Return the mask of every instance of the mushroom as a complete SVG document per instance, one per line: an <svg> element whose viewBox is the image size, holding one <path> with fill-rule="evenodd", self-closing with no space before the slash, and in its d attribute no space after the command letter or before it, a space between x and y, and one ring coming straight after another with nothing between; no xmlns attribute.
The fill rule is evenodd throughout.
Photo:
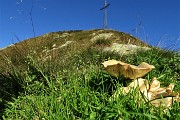
<svg viewBox="0 0 180 120"><path fill-rule="evenodd" d="M126 78L134 79L142 77L149 72L154 68L156 68L152 65L148 65L150 64L143 62L138 66L133 65L125 63L121 61L111 60L107 60L109 61L106 61L102 63L104 66L106 71L111 75L116 77L123 76Z"/></svg>
<svg viewBox="0 0 180 120"><path fill-rule="evenodd" d="M175 102L180 102L179 93L173 91L174 85L173 83L169 83L171 84L167 87L160 87L160 81L157 80L157 78L153 78L152 82L150 83L145 79L140 78L133 81L126 87L122 87L117 90L113 95L112 98L116 98L121 94L125 95L129 93L131 89L132 90L138 88L139 90L139 92L137 90L137 96L138 94L140 98L143 93L143 98L145 98L145 102L150 102L153 106L158 107L161 105L161 106L166 107L171 107L174 101ZM140 93L141 91L141 94L138 93Z"/></svg>

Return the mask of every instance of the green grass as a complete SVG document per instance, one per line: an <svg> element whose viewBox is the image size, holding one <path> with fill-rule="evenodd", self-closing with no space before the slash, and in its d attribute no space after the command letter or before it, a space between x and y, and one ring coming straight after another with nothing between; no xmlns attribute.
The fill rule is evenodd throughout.
<svg viewBox="0 0 180 120"><path fill-rule="evenodd" d="M112 95L119 87L127 85L130 81L123 78L118 78L110 76L104 69L102 63L106 60L114 59L119 60L136 65L138 65L142 62L146 62L155 66L156 68L146 75L145 78L150 81L153 77L157 77L159 81L161 81L162 86L166 86L170 83L175 83L175 91L180 92L180 56L178 53L171 51L163 50L156 48L146 51L140 51L136 54L123 56L116 53L103 52L95 47L100 46L105 46L110 44L110 41L101 39L92 44L86 43L80 44L76 41L83 42L90 38L83 36L92 34L95 32L105 32L96 30L98 31L68 31L67 33L72 34L72 36L66 39L70 40L70 38L76 40L75 44L66 48L59 50L51 54L54 55L51 59L47 59L44 61L41 56L42 50L51 48L55 41L49 41L54 35L63 34L63 32L51 34L43 40L37 40L43 47L38 46L39 44L34 48L35 44L31 41L26 41L28 46L23 43L23 46L17 45L16 48L12 48L2 52L0 55L4 57L7 63L0 62L2 68L7 68L0 73L0 118L16 120L40 120L38 119L47 120L70 120L74 119L85 120L83 119L92 120L97 120L110 119L114 120L135 119L141 120L168 119L176 120L180 119L180 103L174 103L172 109L166 109L166 113L162 107L157 108L143 101L139 102L139 98L136 94L136 90L126 95L120 94L118 98L111 100L110 99ZM114 34L121 34L121 40L128 40L128 37L122 33L115 32ZM65 41L63 39L56 43L57 44L62 45ZM135 38L130 42L136 42ZM27 50L23 51L27 46Z"/></svg>
<svg viewBox="0 0 180 120"><path fill-rule="evenodd" d="M2 114L3 119L15 119L19 120L28 119L32 119L36 120L41 119L49 120L56 119L83 119L93 120L96 119L143 119L176 119L180 118L180 103L175 103L172 108L164 112L162 107L156 108L143 102L137 102L138 98L135 93L131 93L126 96L121 95L113 101L108 100L118 87L123 85L123 78L116 78L111 76L103 69L102 62L109 59L115 59L137 65L143 61L153 65L157 68L144 77L150 81L152 77L157 77L165 86L172 82L175 83L175 90L180 92L179 82L180 66L179 62L180 60L180 56L174 52L157 49L153 49L145 52L141 52L137 55L123 56L113 53L108 53L102 52L92 49L88 49L70 57L71 58L66 65L65 63L63 67L64 68L52 73L49 69L54 69L45 64L38 63L36 59L31 56L28 57L27 62L28 69L23 72L14 68L14 71L8 77L4 75L4 77L13 85L13 80L16 80L20 89L17 96L13 92L8 89L16 90L11 86L6 84L6 87L11 87L3 90L15 95L8 99L2 97L2 101L4 102L4 110ZM4 92L4 96L7 96ZM54 63L48 62L50 64Z"/></svg>

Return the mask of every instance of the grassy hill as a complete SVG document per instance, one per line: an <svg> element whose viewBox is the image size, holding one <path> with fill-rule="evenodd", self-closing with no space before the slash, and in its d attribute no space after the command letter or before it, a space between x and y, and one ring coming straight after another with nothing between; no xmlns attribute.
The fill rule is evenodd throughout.
<svg viewBox="0 0 180 120"><path fill-rule="evenodd" d="M155 48L128 34L112 30L89 30L85 31L79 30L73 31L64 31L49 33L38 37L25 40L0 50L0 117L7 119L35 119L33 120L45 119L49 120L54 119L121 119L173 119L180 118L180 104L178 103L173 104L173 107L165 112L163 107L156 108L156 107L143 103L141 104L137 103L136 98L131 95L124 96L122 95L114 101L109 101L109 99L119 86L127 85L129 81L128 80L124 83L125 78L116 78L109 75L104 69L101 63L106 60L113 59L120 60L132 64L137 65L142 62L146 62L155 66L157 68L145 76L146 79L150 81L153 77L157 77L162 83L162 85L166 86L170 83L175 83L175 91L180 92L180 71L180 57L178 53L172 51L162 50L158 48ZM115 52L104 51L104 48L112 45L112 43L127 44L131 44L144 47L150 47L151 49L144 51L139 51L136 53L127 55L119 54Z"/></svg>
<svg viewBox="0 0 180 120"><path fill-rule="evenodd" d="M110 44L114 42L125 44L125 43L137 45L142 46L148 46L147 44L128 34L121 32L110 30L90 30L86 31L78 30L71 30L73 31L54 32L46 34L45 35L34 38L29 39L12 45L6 48L1 50L0 55L0 66L1 68L8 67L2 63L6 64L4 61L4 56L9 59L16 65L21 65L28 54L32 54L39 57L41 56L44 58L48 56L59 59L67 57L67 54L73 54L81 51L93 46L98 48L101 46L96 46L103 40L106 45ZM71 44L66 46L63 47L63 45L69 43Z"/></svg>

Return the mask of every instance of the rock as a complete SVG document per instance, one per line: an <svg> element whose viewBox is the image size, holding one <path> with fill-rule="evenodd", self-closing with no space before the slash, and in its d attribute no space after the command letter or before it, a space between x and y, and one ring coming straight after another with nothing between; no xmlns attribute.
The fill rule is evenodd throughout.
<svg viewBox="0 0 180 120"><path fill-rule="evenodd" d="M136 53L137 51L142 50L150 50L150 48L148 47L142 47L135 45L127 44L123 44L113 43L110 47L106 47L105 46L104 51L116 52L123 55Z"/></svg>
<svg viewBox="0 0 180 120"><path fill-rule="evenodd" d="M52 45L53 49L47 50L48 53L58 49L63 48L67 46L73 42L74 41L65 41L67 42L62 45L58 47L54 47L56 46L54 43L53 47Z"/></svg>
<svg viewBox="0 0 180 120"><path fill-rule="evenodd" d="M106 39L104 40L112 38L110 37L113 36L113 33L103 33L99 34L92 37L94 38L90 38L92 39L89 41L94 42L99 39Z"/></svg>

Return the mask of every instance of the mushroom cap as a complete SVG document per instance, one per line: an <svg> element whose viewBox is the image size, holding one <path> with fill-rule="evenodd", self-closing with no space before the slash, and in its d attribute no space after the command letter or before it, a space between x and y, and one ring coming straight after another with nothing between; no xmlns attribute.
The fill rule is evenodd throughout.
<svg viewBox="0 0 180 120"><path fill-rule="evenodd" d="M156 68L152 65L148 65L150 64L143 62L138 66L133 65L125 63L121 61L111 60L107 60L109 61L106 61L102 63L104 66L107 72L113 76L117 77L122 76L124 76L126 78L134 79L142 77L149 72L154 68Z"/></svg>

